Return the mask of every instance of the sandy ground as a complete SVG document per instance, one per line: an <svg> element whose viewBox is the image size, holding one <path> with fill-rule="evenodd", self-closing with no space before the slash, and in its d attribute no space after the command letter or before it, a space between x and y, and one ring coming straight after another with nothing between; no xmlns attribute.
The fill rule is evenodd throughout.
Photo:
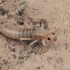
<svg viewBox="0 0 70 70"><path fill-rule="evenodd" d="M46 41L46 46L44 47L40 41L32 46L29 46L30 41L23 41L23 42L16 40L11 39L5 36L1 33L0 34L0 70L70 70L70 0L0 0L0 4L2 8L0 8L0 24L6 26L24 26L24 24L27 24L32 23L32 25L37 26L39 26L39 23L42 22L44 23L45 27L45 29L51 29L53 28L58 29L57 40L58 41L54 42ZM26 4L23 11L17 14L12 14L10 13L15 11L14 10L18 8L20 5L24 3L25 2Z"/></svg>

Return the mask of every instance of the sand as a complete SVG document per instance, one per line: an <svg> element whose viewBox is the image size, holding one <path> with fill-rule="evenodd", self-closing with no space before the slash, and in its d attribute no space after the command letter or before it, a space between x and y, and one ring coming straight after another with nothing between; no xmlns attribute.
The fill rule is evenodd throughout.
<svg viewBox="0 0 70 70"><path fill-rule="evenodd" d="M57 29L57 40L56 42L52 42L47 40L45 46L43 46L41 41L40 41L35 44L31 46L28 44L32 41L21 41L12 39L7 37L1 33L0 34L0 70L70 70L70 1L68 0L0 0L0 6L1 4L0 13L0 25L7 26L11 26L9 27L16 26L20 26L29 25L27 24L34 26L34 27L36 26L40 26L40 22L43 22L46 30L51 29ZM24 7L23 7L22 11L18 12L20 13L16 12L14 11L18 9L20 5L24 4L25 3Z"/></svg>

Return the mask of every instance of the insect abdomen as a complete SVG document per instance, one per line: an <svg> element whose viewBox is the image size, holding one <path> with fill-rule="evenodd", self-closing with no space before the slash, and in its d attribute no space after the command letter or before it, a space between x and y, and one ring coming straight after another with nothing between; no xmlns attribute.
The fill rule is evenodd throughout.
<svg viewBox="0 0 70 70"><path fill-rule="evenodd" d="M33 30L31 29L15 29L17 30L9 28L4 28L1 32L6 36L10 38L16 39L25 38L31 38L32 36Z"/></svg>

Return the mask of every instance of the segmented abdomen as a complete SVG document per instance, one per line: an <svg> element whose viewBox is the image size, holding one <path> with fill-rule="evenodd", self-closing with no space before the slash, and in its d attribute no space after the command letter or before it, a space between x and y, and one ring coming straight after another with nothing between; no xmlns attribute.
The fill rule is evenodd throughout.
<svg viewBox="0 0 70 70"><path fill-rule="evenodd" d="M9 28L4 28L1 32L8 37L15 39L26 38L31 38L32 37L33 29L22 29L24 28L21 29L17 28L19 29Z"/></svg>

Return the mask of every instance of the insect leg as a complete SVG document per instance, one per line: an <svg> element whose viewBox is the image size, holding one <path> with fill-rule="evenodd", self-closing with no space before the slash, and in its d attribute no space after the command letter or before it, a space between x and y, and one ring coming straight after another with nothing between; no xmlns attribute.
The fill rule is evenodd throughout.
<svg viewBox="0 0 70 70"><path fill-rule="evenodd" d="M46 41L42 40L43 45L45 46L45 42Z"/></svg>
<svg viewBox="0 0 70 70"><path fill-rule="evenodd" d="M20 40L32 40L32 38L20 38Z"/></svg>
<svg viewBox="0 0 70 70"><path fill-rule="evenodd" d="M34 40L34 41L29 44L32 45L38 41L39 40Z"/></svg>
<svg viewBox="0 0 70 70"><path fill-rule="evenodd" d="M44 27L43 23L40 23L40 24L42 28L43 30L44 28Z"/></svg>

